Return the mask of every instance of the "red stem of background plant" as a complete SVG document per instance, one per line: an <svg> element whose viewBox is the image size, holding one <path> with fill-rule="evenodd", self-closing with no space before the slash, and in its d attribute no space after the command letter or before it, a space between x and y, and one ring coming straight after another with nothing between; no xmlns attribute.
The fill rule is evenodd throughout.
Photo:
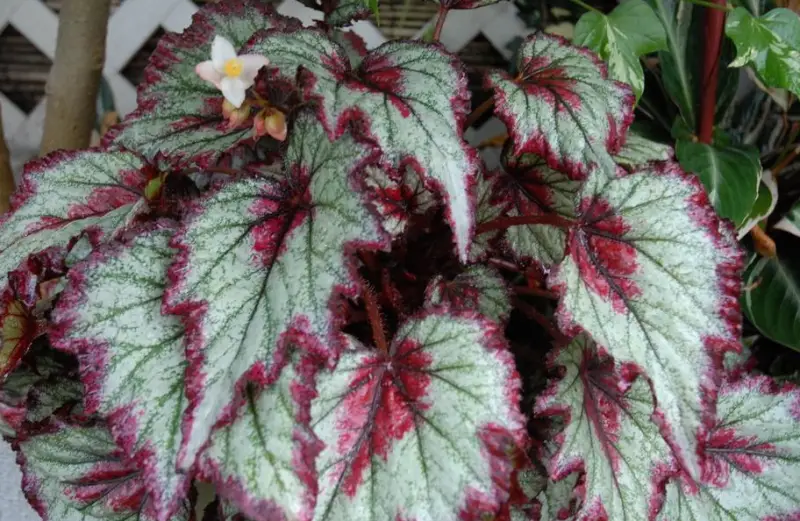
<svg viewBox="0 0 800 521"><path fill-rule="evenodd" d="M720 9L705 9L705 15L704 26L705 42L703 60L701 98L697 133L700 143L711 144L713 137L713 132L716 104L716 96L723 31L726 12ZM711 0L716 4L724 8L725 0Z"/></svg>
<svg viewBox="0 0 800 521"><path fill-rule="evenodd" d="M440 6L437 17L436 25L432 37L432 41L437 42L439 41L446 17L449 10L442 6Z"/></svg>

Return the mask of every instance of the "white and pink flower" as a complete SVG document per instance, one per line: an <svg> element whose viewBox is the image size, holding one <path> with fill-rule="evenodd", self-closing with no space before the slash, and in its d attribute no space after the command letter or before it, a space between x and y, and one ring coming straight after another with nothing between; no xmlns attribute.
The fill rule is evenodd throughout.
<svg viewBox="0 0 800 521"><path fill-rule="evenodd" d="M199 77L211 83L220 90L227 101L237 108L241 107L245 100L247 89L253 85L260 69L269 64L269 60L263 56L255 54L248 54L238 55L232 43L222 36L217 35L214 39L211 50L211 60L205 61L198 64L195 69Z"/></svg>

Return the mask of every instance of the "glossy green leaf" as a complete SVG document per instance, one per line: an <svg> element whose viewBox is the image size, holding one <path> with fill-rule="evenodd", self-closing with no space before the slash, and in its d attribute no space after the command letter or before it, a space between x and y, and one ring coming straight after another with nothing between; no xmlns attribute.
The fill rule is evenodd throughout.
<svg viewBox="0 0 800 521"><path fill-rule="evenodd" d="M732 220L737 226L743 223L750 214L757 197L761 173L758 151L752 147L742 147L719 143L710 145L685 139L679 139L676 146L676 155L681 165L685 170L697 174L705 187L711 201L719 215Z"/></svg>
<svg viewBox="0 0 800 521"><path fill-rule="evenodd" d="M791 10L781 8L772 10L761 17L753 17L744 7L738 7L728 17L726 25L726 33L735 43L737 50L737 58L730 66L739 67L751 64L768 86L785 88L800 96L800 17Z"/></svg>
<svg viewBox="0 0 800 521"><path fill-rule="evenodd" d="M744 275L745 288L751 288L742 292L742 305L747 318L768 338L800 351L800 268L788 259L775 257L777 258L759 258L750 265Z"/></svg>
<svg viewBox="0 0 800 521"><path fill-rule="evenodd" d="M800 237L800 202L796 202L792 208L774 227L778 229L794 235Z"/></svg>
<svg viewBox="0 0 800 521"><path fill-rule="evenodd" d="M639 60L639 56L665 49L667 44L665 31L653 9L642 0L625 0L610 13L606 15L598 11L591 11L584 14L576 24L573 42L577 45L587 47L598 53L608 64L610 77L631 86L638 100L644 89L644 74Z"/></svg>
<svg viewBox="0 0 800 521"><path fill-rule="evenodd" d="M739 227L738 234L739 241L754 227L760 222L769 216L775 209L778 199L778 188L777 183L771 171L767 170L762 173L757 198L752 208L750 213L743 224ZM775 228L777 228L782 223L778 223Z"/></svg>

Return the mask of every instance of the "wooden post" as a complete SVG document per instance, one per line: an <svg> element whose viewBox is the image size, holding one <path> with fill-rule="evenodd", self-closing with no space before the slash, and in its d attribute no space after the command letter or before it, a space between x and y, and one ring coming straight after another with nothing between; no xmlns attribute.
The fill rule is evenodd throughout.
<svg viewBox="0 0 800 521"><path fill-rule="evenodd" d="M105 45L110 6L110 0L64 0L60 14L55 57L46 90L47 100L43 139L41 145L41 153L45 154L54 150L84 148L88 146L96 119L96 100L105 58Z"/></svg>

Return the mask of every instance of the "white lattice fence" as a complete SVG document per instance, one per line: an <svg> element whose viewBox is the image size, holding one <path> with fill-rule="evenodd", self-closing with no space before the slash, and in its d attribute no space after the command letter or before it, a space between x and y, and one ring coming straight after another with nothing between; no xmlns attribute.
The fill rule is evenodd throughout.
<svg viewBox="0 0 800 521"><path fill-rule="evenodd" d="M135 88L120 72L153 33L161 27L169 31L182 31L189 23L197 7L189 0L126 0L111 16L108 30L106 60L103 74L110 86L119 112L124 115L134 109L136 101ZM457 52L482 33L504 57L509 58L508 42L528 31L516 15L516 9L509 1L475 10L454 11L449 14L440 39L450 51ZM39 0L0 0L0 31L10 24L52 61L55 55L58 16ZM36 154L42 134L45 105L43 98L29 115L21 110L0 92L4 130L13 155L17 157ZM308 25L322 14L302 5L296 0L284 0L277 9L283 14L297 17ZM386 40L381 32L370 21L360 21L352 27L366 42L371 49ZM420 35L426 30L427 26L420 31Z"/></svg>

